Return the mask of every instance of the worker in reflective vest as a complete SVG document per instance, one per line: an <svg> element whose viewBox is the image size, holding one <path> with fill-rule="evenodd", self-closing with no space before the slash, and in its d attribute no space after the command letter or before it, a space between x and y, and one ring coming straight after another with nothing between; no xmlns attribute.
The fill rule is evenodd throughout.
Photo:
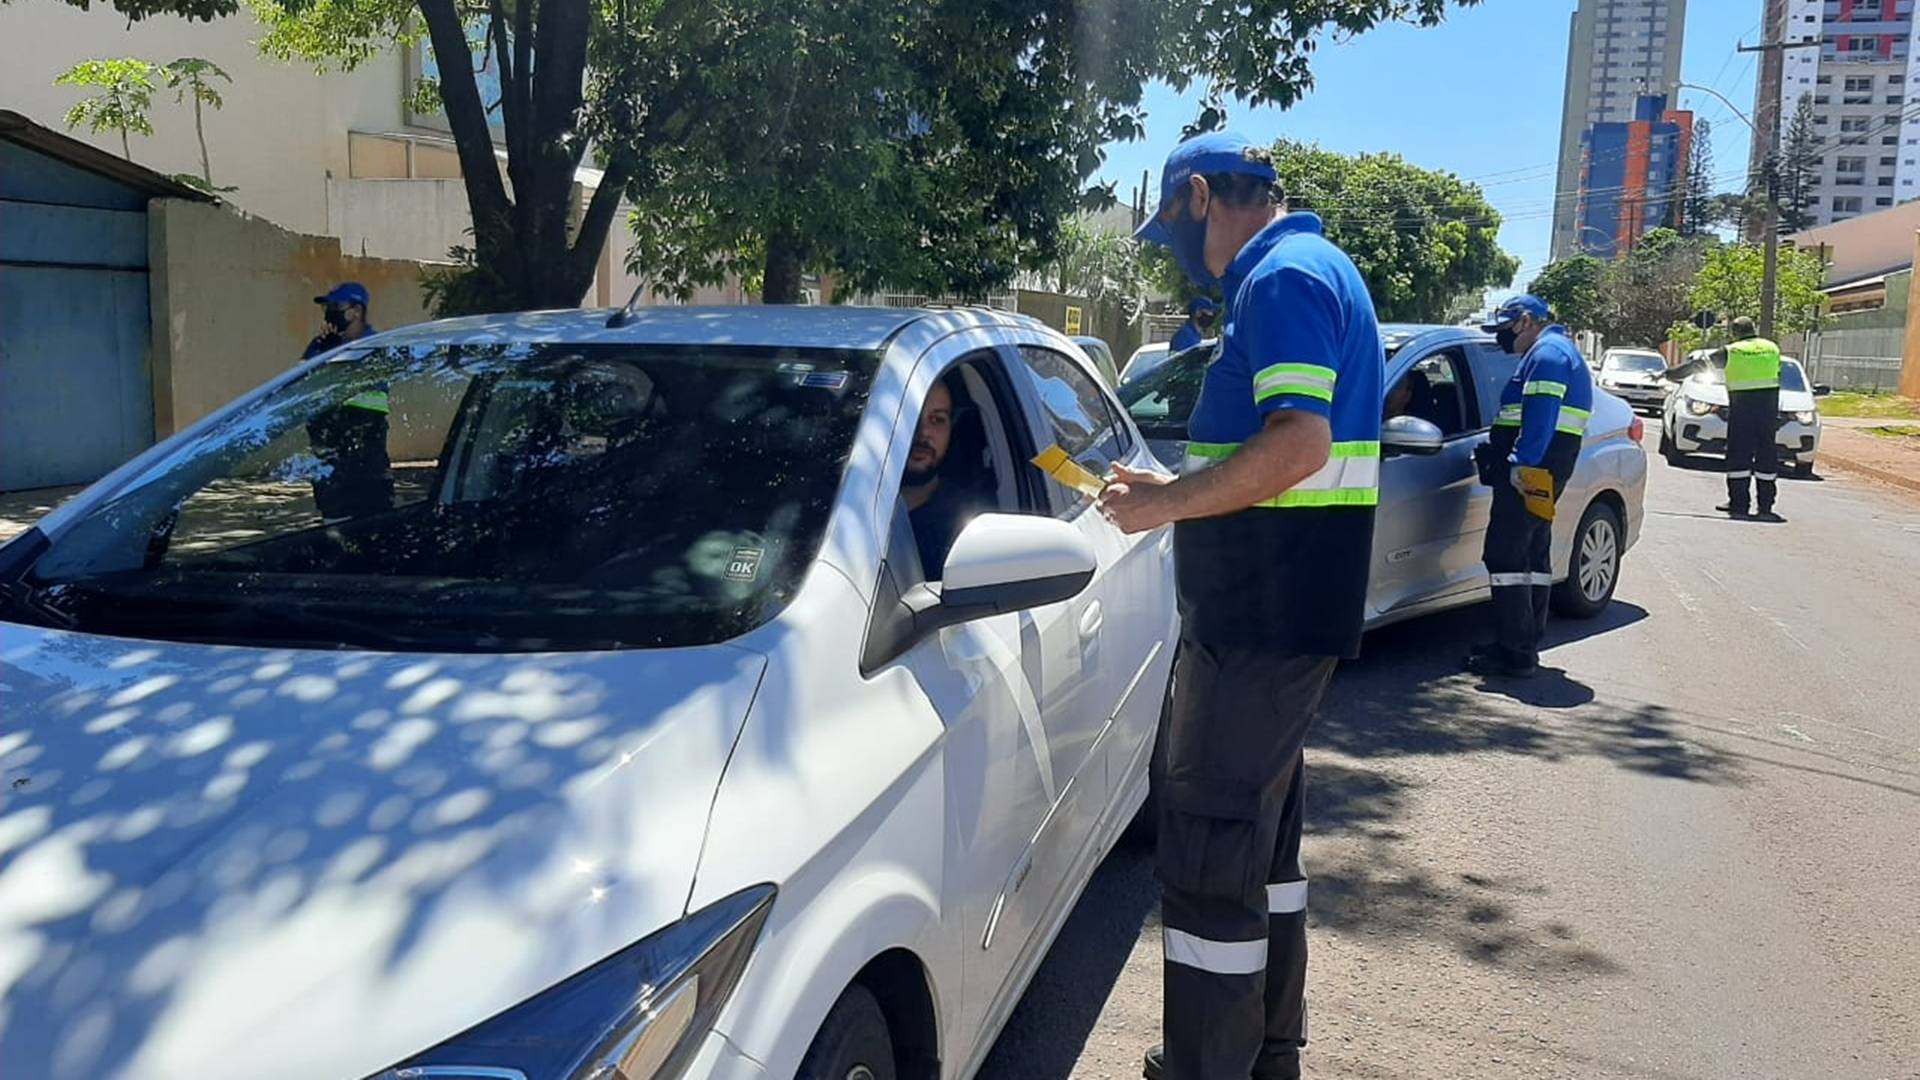
<svg viewBox="0 0 1920 1080"><path fill-rule="evenodd" d="M333 523L391 508L393 481L387 443L391 408L389 386L381 383L357 391L339 405L318 413L308 424L309 445L323 467L313 481L316 506L324 522ZM344 282L313 300L322 307L328 329L311 340L302 356L308 360L376 332L368 320L369 294L364 286L356 282Z"/></svg>
<svg viewBox="0 0 1920 1080"><path fill-rule="evenodd" d="M1728 406L1726 465L1728 500L1716 509L1739 519L1749 516L1749 479L1757 495L1758 517L1763 520L1782 521L1774 509L1776 494L1777 429L1782 352L1777 344L1759 336L1752 319L1737 316L1729 326L1734 340L1724 348Z"/></svg>
<svg viewBox="0 0 1920 1080"><path fill-rule="evenodd" d="M1099 506L1123 531L1134 533L1172 525L1182 629L1171 709L1156 743L1152 776L1159 804L1156 873L1163 885L1163 1045L1146 1053L1148 1080L1295 1080L1306 1038L1305 998L1307 881L1301 865L1305 737L1339 659L1358 655L1378 489L1384 358L1372 301L1354 262L1326 238L1314 213L1288 213L1268 150L1230 132L1191 138L1173 151L1163 171L1161 207L1139 237L1169 246L1181 269L1202 289L1219 284L1228 299L1221 340L1190 417L1186 465L1179 479L1117 466Z"/></svg>
<svg viewBox="0 0 1920 1080"><path fill-rule="evenodd" d="M1490 581L1496 632L1494 641L1474 647L1466 661L1467 670L1480 675L1533 677L1544 636L1552 582L1551 540L1554 508L1574 470L1592 409L1593 393L1590 371L1564 327L1553 323L1547 303L1525 294L1503 303L1484 328L1494 333L1501 350L1525 356L1503 389L1489 441L1475 452L1482 481L1493 488L1493 501L1482 554Z"/></svg>

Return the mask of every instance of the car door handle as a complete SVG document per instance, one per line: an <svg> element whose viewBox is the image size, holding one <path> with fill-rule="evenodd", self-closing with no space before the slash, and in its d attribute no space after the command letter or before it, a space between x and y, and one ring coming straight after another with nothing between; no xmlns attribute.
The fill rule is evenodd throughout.
<svg viewBox="0 0 1920 1080"><path fill-rule="evenodd" d="M1104 618L1102 604L1096 599L1084 609L1079 620L1079 636L1084 641L1088 641L1096 637L1103 624Z"/></svg>

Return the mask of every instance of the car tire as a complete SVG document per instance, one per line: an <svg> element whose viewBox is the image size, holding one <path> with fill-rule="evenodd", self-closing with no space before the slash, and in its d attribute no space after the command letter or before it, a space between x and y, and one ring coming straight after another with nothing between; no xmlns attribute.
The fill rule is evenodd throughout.
<svg viewBox="0 0 1920 1080"><path fill-rule="evenodd" d="M1679 466L1685 462L1687 455L1680 452L1672 437L1670 427L1663 421L1659 450L1660 454L1670 465Z"/></svg>
<svg viewBox="0 0 1920 1080"><path fill-rule="evenodd" d="M796 1071L794 1080L895 1080L896 1072L892 1043L884 1013L873 993L864 986L856 983L845 990L831 1009Z"/></svg>
<svg viewBox="0 0 1920 1080"><path fill-rule="evenodd" d="M1582 619L1596 617L1610 604L1619 579L1624 533L1619 514L1606 502L1594 501L1585 511L1574 534L1567 578L1553 588L1553 608L1563 615Z"/></svg>
<svg viewBox="0 0 1920 1080"><path fill-rule="evenodd" d="M1813 460L1806 460L1789 466L1786 471L1789 475L1799 479L1811 479L1815 476Z"/></svg>

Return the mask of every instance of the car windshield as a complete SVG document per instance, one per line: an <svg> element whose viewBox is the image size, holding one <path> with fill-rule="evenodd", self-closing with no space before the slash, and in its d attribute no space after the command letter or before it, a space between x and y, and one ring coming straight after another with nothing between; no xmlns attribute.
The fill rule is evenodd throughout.
<svg viewBox="0 0 1920 1080"><path fill-rule="evenodd" d="M9 571L7 619L120 636L303 646L493 652L707 644L739 634L768 619L793 596L821 541L877 361L871 353L702 347L485 345L394 348L344 354L307 369L218 420L65 528L26 565Z"/></svg>
<svg viewBox="0 0 1920 1080"><path fill-rule="evenodd" d="M1782 390L1791 391L1806 392L1808 388L1803 369L1795 360L1787 359L1782 364L1780 372L1780 386Z"/></svg>
<svg viewBox="0 0 1920 1080"><path fill-rule="evenodd" d="M1611 372L1658 373L1666 369L1665 360L1659 354L1651 352L1614 352L1607 354L1604 363L1604 370Z"/></svg>
<svg viewBox="0 0 1920 1080"><path fill-rule="evenodd" d="M1161 360L1142 371L1136 362L1115 392L1145 438L1160 440L1187 440L1187 422L1199 395L1207 363L1214 349L1208 346L1200 346ZM1388 359L1416 334L1404 331L1382 333L1382 344Z"/></svg>

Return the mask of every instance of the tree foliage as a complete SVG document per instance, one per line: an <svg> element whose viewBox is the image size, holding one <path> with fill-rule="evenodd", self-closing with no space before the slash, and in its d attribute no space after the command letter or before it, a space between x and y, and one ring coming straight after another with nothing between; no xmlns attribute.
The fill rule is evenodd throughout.
<svg viewBox="0 0 1920 1080"><path fill-rule="evenodd" d="M1702 118L1693 124L1684 184L1681 198L1677 200L1678 220L1675 226L1684 236L1695 236L1710 232L1715 226L1712 126L1709 120Z"/></svg>
<svg viewBox="0 0 1920 1080"><path fill-rule="evenodd" d="M202 169L199 186L208 191L216 191L211 175L210 159L204 134L203 109L209 107L218 110L224 106L223 97L211 81L216 78L231 83L231 77L213 61L195 57L182 57L171 61L162 68L166 87L175 91L175 103L192 102L195 130L200 153Z"/></svg>
<svg viewBox="0 0 1920 1080"><path fill-rule="evenodd" d="M238 0L109 0L108 6L134 23L153 15L170 15L197 21L206 21L233 14L239 9ZM92 10L92 0L64 0L68 5L84 10Z"/></svg>
<svg viewBox="0 0 1920 1080"><path fill-rule="evenodd" d="M1795 233L1811 227L1817 220L1813 212L1817 200L1815 188L1820 179L1822 141L1816 127L1812 95L1803 93L1799 98L1785 137L1779 164L1778 187L1779 212L1778 227L1782 233Z"/></svg>
<svg viewBox="0 0 1920 1080"><path fill-rule="evenodd" d="M1716 312L1722 325L1735 316L1759 317L1765 254L1759 245L1741 243L1716 246L1707 252L1688 293L1692 309ZM1823 325L1825 296L1821 291L1826 271L1817 253L1783 246L1779 251L1776 284L1775 333L1780 335L1813 330ZM1692 344L1700 334L1687 323L1674 328L1676 339Z"/></svg>
<svg viewBox="0 0 1920 1080"><path fill-rule="evenodd" d="M1129 319L1137 318L1160 288L1157 273L1159 262L1152 254L1160 249L1140 244L1131 237L1100 229L1084 218L1071 218L1063 224L1057 258L1050 269L1051 283L1061 293L1116 303L1127 309Z"/></svg>
<svg viewBox="0 0 1920 1080"><path fill-rule="evenodd" d="M444 295L490 310L572 304L587 290L622 197L632 203L640 242L631 263L670 292L735 273L766 281L770 299L794 299L802 270L833 270L851 287L877 283L977 295L1052 260L1066 219L1089 204L1111 201L1111 190L1082 191L1107 142L1142 135L1141 86L1153 79L1207 86L1216 124L1225 98L1288 105L1313 85L1309 61L1321 36L1345 37L1393 20L1432 25L1461 0L942 0L809 0L783 5L735 0L245 0L267 27L264 52L349 69L393 47L426 40L440 76L410 89L410 99L438 96L456 144L474 224L465 280ZM205 19L235 11L235 0L108 0L130 19L165 12ZM491 116L474 74L476 44L500 78L498 113ZM572 198L576 171L589 155L605 176L584 208ZM504 133L505 177L496 163L493 120Z"/></svg>
<svg viewBox="0 0 1920 1080"><path fill-rule="evenodd" d="M125 159L131 160L129 134L134 133L151 136L153 132L149 115L157 70L153 64L135 57L83 60L56 77L55 84L92 88L99 92L75 103L66 113L65 122L69 129L84 126L95 135L111 130L119 134Z"/></svg>
<svg viewBox="0 0 1920 1080"><path fill-rule="evenodd" d="M1501 218L1478 188L1451 173L1420 168L1393 153L1342 154L1311 145L1282 141L1275 146L1275 163L1292 208L1314 210L1324 219L1327 237L1349 253L1366 279L1382 320L1429 322L1444 319L1453 298L1468 290L1509 285L1520 261L1502 251L1497 241Z"/></svg>
<svg viewBox="0 0 1920 1080"><path fill-rule="evenodd" d="M1650 230L1627 255L1607 262L1591 255L1576 255L1550 264L1527 288L1552 306L1557 316L1573 328L1596 331L1613 344L1653 347L1667 339L1671 325L1693 314L1692 290L1702 261L1716 242L1708 237L1688 237L1666 227Z"/></svg>
<svg viewBox="0 0 1920 1080"><path fill-rule="evenodd" d="M1608 263L1593 255L1581 253L1548 264L1527 286L1527 291L1547 302L1557 317L1574 330L1596 330L1600 321Z"/></svg>

